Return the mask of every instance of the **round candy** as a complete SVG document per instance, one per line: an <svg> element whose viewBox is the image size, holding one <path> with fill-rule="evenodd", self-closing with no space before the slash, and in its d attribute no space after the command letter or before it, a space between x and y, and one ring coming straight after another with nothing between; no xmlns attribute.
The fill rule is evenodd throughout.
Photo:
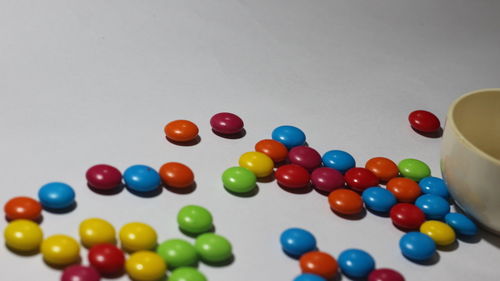
<svg viewBox="0 0 500 281"><path fill-rule="evenodd" d="M442 179L435 177L426 177L422 179L421 179L419 183L422 193L427 194L432 194L440 196L444 198L448 198L449 194L448 189L446 183Z"/></svg>
<svg viewBox="0 0 500 281"><path fill-rule="evenodd" d="M39 200L43 207L50 209L64 209L69 207L73 205L75 201L75 193L72 187L64 183L57 182L53 182L45 185L40 188L38 194Z"/></svg>
<svg viewBox="0 0 500 281"><path fill-rule="evenodd" d="M299 257L308 252L316 250L316 240L313 234L308 231L304 229L298 228L290 228L281 233L280 241L283 251L288 254L295 257Z"/></svg>
<svg viewBox="0 0 500 281"><path fill-rule="evenodd" d="M325 166L328 167L335 169L343 173L352 168L355 167L355 159L348 153L344 151L340 150L332 150L327 152L323 155L322 160Z"/></svg>
<svg viewBox="0 0 500 281"><path fill-rule="evenodd" d="M244 126L243 120L238 116L232 113L225 112L221 112L216 114L212 116L210 120L210 124L213 130L218 133L223 134L235 134L241 132Z"/></svg>
<svg viewBox="0 0 500 281"><path fill-rule="evenodd" d="M123 250L124 249L127 251L132 252L144 250L151 250L156 246L157 242L157 235L155 230L150 226L146 224L138 222L133 222L124 225L120 230L119 236Z"/></svg>
<svg viewBox="0 0 500 281"><path fill-rule="evenodd" d="M362 278L367 277L370 272L375 268L375 262L371 255L366 252L362 250L356 249L347 249L340 254L338 261L340 268L343 273L349 277L354 278Z"/></svg>
<svg viewBox="0 0 500 281"><path fill-rule="evenodd" d="M399 272L392 269L386 268L382 268L374 270L369 274L368 279L368 281L405 281L405 279Z"/></svg>
<svg viewBox="0 0 500 281"><path fill-rule="evenodd" d="M141 251L131 254L125 264L126 271L130 277L132 279L136 281L157 281L165 275L167 268L167 266L163 260L160 256L153 252L147 251Z"/></svg>
<svg viewBox="0 0 500 281"><path fill-rule="evenodd" d="M314 274L305 273L301 274L292 280L295 281L326 281L325 279L320 276L315 274Z"/></svg>
<svg viewBox="0 0 500 281"><path fill-rule="evenodd" d="M101 278L97 270L92 267L79 265L73 265L64 269L60 280L63 281L99 281L102 279Z"/></svg>
<svg viewBox="0 0 500 281"><path fill-rule="evenodd" d="M138 192L149 192L153 191L159 187L161 183L160 177L158 173L152 168L148 166L144 165L133 165L126 169L123 176L126 186L133 191Z"/></svg>
<svg viewBox="0 0 500 281"><path fill-rule="evenodd" d="M425 194L419 197L415 200L415 205L422 210L428 219L441 219L450 212L450 206L448 201L439 196L430 194Z"/></svg>
<svg viewBox="0 0 500 281"><path fill-rule="evenodd" d="M88 258L90 265L103 275L110 275L119 274L124 269L125 261L125 255L123 251L114 245L107 243L96 245L89 249Z"/></svg>
<svg viewBox="0 0 500 281"><path fill-rule="evenodd" d="M406 230L415 230L419 229L420 225L425 221L425 214L419 208L412 204L406 203L398 203L391 208L390 212L390 216L393 223L396 226Z"/></svg>
<svg viewBox="0 0 500 281"><path fill-rule="evenodd" d="M418 232L409 232L402 236L399 243L399 246L404 256L411 260L418 261L424 261L429 259L435 254L436 250L436 246L434 241L430 237L425 234Z"/></svg>
<svg viewBox="0 0 500 281"><path fill-rule="evenodd" d="M430 220L423 223L420 227L420 232L425 234L432 238L437 245L442 246L446 246L451 244L455 241L456 237L454 230L447 224L442 222L433 220Z"/></svg>
<svg viewBox="0 0 500 281"><path fill-rule="evenodd" d="M396 197L399 202L407 203L411 203L415 201L421 194L421 190L418 184L414 181L408 178L396 177L388 182L386 186L387 190L389 190Z"/></svg>
<svg viewBox="0 0 500 281"><path fill-rule="evenodd" d="M315 188L321 191L326 192L330 192L336 189L344 187L345 183L344 177L339 171L332 168L326 167L319 167L314 170L311 175L311 181Z"/></svg>
<svg viewBox="0 0 500 281"><path fill-rule="evenodd" d="M432 113L424 110L417 110L412 112L411 112L408 117L410 124L415 130L427 133L435 132L439 130L440 126L440 122L438 118Z"/></svg>
<svg viewBox="0 0 500 281"><path fill-rule="evenodd" d="M445 222L449 225L454 229L457 234L469 236L476 235L478 230L476 224L470 219L466 216L462 214L458 213L448 213L445 217Z"/></svg>
<svg viewBox="0 0 500 281"><path fill-rule="evenodd" d="M391 160L387 158L381 157L376 157L366 161L365 168L369 170L373 173L382 181L386 182L393 178L397 176L399 172L397 165Z"/></svg>
<svg viewBox="0 0 500 281"><path fill-rule="evenodd" d="M160 244L156 251L171 268L175 268L187 266L194 266L198 263L198 258L196 250L193 245L185 240L181 239L170 239Z"/></svg>
<svg viewBox="0 0 500 281"><path fill-rule="evenodd" d="M305 168L310 171L322 165L322 159L320 154L314 149L307 146L296 146L289 151L288 156L290 163L299 165Z"/></svg>
<svg viewBox="0 0 500 281"><path fill-rule="evenodd" d="M415 159L412 159L408 158L410 159L405 159L399 162L398 167L399 171L403 176L411 179L418 182L422 179L431 175L431 173L430 169L427 164L419 160Z"/></svg>
<svg viewBox="0 0 500 281"><path fill-rule="evenodd" d="M243 153L239 159L239 166L246 168L254 173L258 177L266 177L273 173L274 163L270 157L263 153L259 152L247 152Z"/></svg>
<svg viewBox="0 0 500 281"><path fill-rule="evenodd" d="M316 274L325 278L329 280L334 277L337 273L338 269L338 265L336 260L329 254L324 252L316 251L311 251L301 256L299 261L302 272L307 273Z"/></svg>
<svg viewBox="0 0 500 281"><path fill-rule="evenodd" d="M162 180L167 186L175 188L184 188L192 186L194 182L194 174L191 169L187 166L181 163L173 162L169 162L162 165L159 170L159 174Z"/></svg>
<svg viewBox="0 0 500 281"><path fill-rule="evenodd" d="M54 235L45 239L42 243L40 249L44 259L47 263L58 266L67 265L77 262L79 259L80 248L78 242L70 236L64 235Z"/></svg>
<svg viewBox="0 0 500 281"><path fill-rule="evenodd" d="M168 281L207 281L207 279L200 271L195 268L189 267L180 267L182 268L175 269L170 275Z"/></svg>
<svg viewBox="0 0 500 281"><path fill-rule="evenodd" d="M379 187L371 187L364 190L362 194L362 198L366 206L370 209L377 212L388 212L397 202L396 198L391 192L386 189Z"/></svg>
<svg viewBox="0 0 500 281"><path fill-rule="evenodd" d="M257 151L265 154L270 157L273 161L277 163L285 160L288 154L288 151L286 147L282 143L275 140L269 139L265 139L260 141L255 145L255 151Z"/></svg>
<svg viewBox="0 0 500 281"><path fill-rule="evenodd" d="M306 169L298 165L294 164L288 164L281 166L277 169L275 173L275 177L278 183L284 187L289 188L302 188L306 187L309 183L310 179L310 175Z"/></svg>
<svg viewBox="0 0 500 281"><path fill-rule="evenodd" d="M195 248L198 254L202 260L208 262L212 263L216 263L223 262L229 260L232 256L232 247L229 241L224 237L216 234L210 233L206 233L197 237L195 241Z"/></svg>
<svg viewBox="0 0 500 281"><path fill-rule="evenodd" d="M306 137L303 131L298 128L293 126L289 126L285 125L286 126L281 126L274 129L272 133L272 139L280 142L285 145L289 149L290 149L296 146L300 146L305 144Z"/></svg>
<svg viewBox="0 0 500 281"><path fill-rule="evenodd" d="M222 180L225 188L232 192L237 193L247 193L253 190L256 186L257 180L255 174L246 168L240 167L232 167L225 170L222 176Z"/></svg>
<svg viewBox="0 0 500 281"><path fill-rule="evenodd" d="M37 251L43 239L43 233L39 225L29 220L19 219L21 220L14 220L8 224L4 231L4 237L6 245L11 249L15 251L26 252Z"/></svg>
<svg viewBox="0 0 500 281"><path fill-rule="evenodd" d="M363 202L361 196L355 192L351 190L345 189L337 189L330 193L328 197L329 204L332 210L343 215L352 215L357 214L361 212L363 208Z"/></svg>
<svg viewBox="0 0 500 281"><path fill-rule="evenodd" d="M213 228L213 219L211 213L205 208L200 206L194 205L187 205L180 209L177 216L177 220L180 229L188 233L193 234L200 234L209 231Z"/></svg>
<svg viewBox="0 0 500 281"><path fill-rule="evenodd" d="M91 218L85 220L80 223L79 230L80 238L82 243L85 247L89 248L97 244L106 243L112 243L112 244L116 242L116 232L114 228L110 223L105 220L97 218Z"/></svg>
<svg viewBox="0 0 500 281"><path fill-rule="evenodd" d="M122 175L120 171L116 168L112 166L104 164L100 164L91 167L87 170L86 174L86 178L89 186L99 190L107 190L115 188L122 184Z"/></svg>
<svg viewBox="0 0 500 281"><path fill-rule="evenodd" d="M194 140L198 135L199 130L197 126L193 122L186 120L176 120L167 124L164 128L165 133L167 138L173 141L178 142L188 142Z"/></svg>
<svg viewBox="0 0 500 281"><path fill-rule="evenodd" d="M37 201L29 197L16 197L11 199L4 205L4 209L6 216L8 220L24 219L31 220L36 220L40 217L42 208L41 204Z"/></svg>
<svg viewBox="0 0 500 281"><path fill-rule="evenodd" d="M345 180L348 186L357 191L360 192L364 191L366 188L376 186L380 183L378 177L369 170L365 168L350 168L345 174Z"/></svg>

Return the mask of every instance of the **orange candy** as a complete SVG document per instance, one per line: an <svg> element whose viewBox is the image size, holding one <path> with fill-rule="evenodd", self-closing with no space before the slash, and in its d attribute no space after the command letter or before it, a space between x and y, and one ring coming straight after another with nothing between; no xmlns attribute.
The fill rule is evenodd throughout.
<svg viewBox="0 0 500 281"><path fill-rule="evenodd" d="M163 182L168 186L176 188L185 188L193 185L194 181L194 175L191 169L187 166L181 163L175 162L169 162L162 165L159 170L159 174Z"/></svg>
<svg viewBox="0 0 500 281"><path fill-rule="evenodd" d="M329 194L328 199L331 209L338 213L345 215L352 215L357 214L361 212L363 208L363 202L361 196L357 193L351 190L345 189L337 189Z"/></svg>
<svg viewBox="0 0 500 281"><path fill-rule="evenodd" d="M376 157L371 159L365 164L365 168L369 170L375 174L381 181L385 181L386 182L393 178L398 176L399 171L397 165L391 160L387 158L383 157Z"/></svg>
<svg viewBox="0 0 500 281"><path fill-rule="evenodd" d="M337 274L338 268L338 264L336 260L330 255L324 252L316 251L311 251L301 256L299 261L301 269L303 273L309 273L318 275L323 277L328 280L330 280Z"/></svg>
<svg viewBox="0 0 500 281"><path fill-rule="evenodd" d="M193 122L186 120L176 120L169 123L164 127L164 131L168 139L178 142L186 142L194 140L198 135L199 130L197 126Z"/></svg>
<svg viewBox="0 0 500 281"><path fill-rule="evenodd" d="M421 190L418 184L414 181L408 178L397 177L392 179L387 183L386 188L396 197L399 202L407 203L411 203L415 201L421 194Z"/></svg>
<svg viewBox="0 0 500 281"><path fill-rule="evenodd" d="M32 220L36 220L41 216L42 207L40 203L34 199L27 197L15 197L8 201L4 206L4 210L8 219L10 220L23 219Z"/></svg>
<svg viewBox="0 0 500 281"><path fill-rule="evenodd" d="M281 143L275 140L269 139L265 139L260 141L255 145L255 151L263 153L270 157L273 161L273 162L277 163L282 161L286 159L288 152L287 148Z"/></svg>

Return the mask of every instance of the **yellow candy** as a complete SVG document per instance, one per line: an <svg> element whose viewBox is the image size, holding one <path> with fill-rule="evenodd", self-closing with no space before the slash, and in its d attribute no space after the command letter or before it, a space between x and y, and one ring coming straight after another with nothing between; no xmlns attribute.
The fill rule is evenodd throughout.
<svg viewBox="0 0 500 281"><path fill-rule="evenodd" d="M9 248L15 251L27 252L36 251L38 250L43 239L43 233L39 225L30 220L18 219L20 220L15 220L8 224L4 231L5 242Z"/></svg>
<svg viewBox="0 0 500 281"><path fill-rule="evenodd" d="M137 222L132 222L134 223L129 223L123 226L120 231L119 236L121 243L123 249L130 252L138 251L143 250L151 250L156 246L157 242L157 235L155 230L150 226L146 224Z"/></svg>
<svg viewBox="0 0 500 281"><path fill-rule="evenodd" d="M79 260L79 256L80 248L78 242L73 238L69 236L65 235L54 235L47 238L42 242L41 246L41 250L44 260L48 263L54 265L66 265L74 263Z"/></svg>
<svg viewBox="0 0 500 281"><path fill-rule="evenodd" d="M139 251L131 255L126 262L125 267L128 274L133 280L142 281L154 281L158 280L164 276L167 269L167 266L163 259L157 254L153 252L149 251Z"/></svg>
<svg viewBox="0 0 500 281"><path fill-rule="evenodd" d="M452 244L455 240L456 236L454 231L448 224L438 221L430 220L423 223L420 227L420 232L421 232L431 237L437 245L446 246Z"/></svg>
<svg viewBox="0 0 500 281"><path fill-rule="evenodd" d="M114 244L116 241L116 233L114 227L108 222L102 219L96 218L91 218L85 220L81 222L79 229L80 238L82 243L85 247L89 248L97 244L108 243Z"/></svg>
<svg viewBox="0 0 500 281"><path fill-rule="evenodd" d="M239 159L239 166L246 168L254 173L258 177L264 177L268 176L273 172L274 164L273 160L265 154L260 152L247 152L242 155Z"/></svg>

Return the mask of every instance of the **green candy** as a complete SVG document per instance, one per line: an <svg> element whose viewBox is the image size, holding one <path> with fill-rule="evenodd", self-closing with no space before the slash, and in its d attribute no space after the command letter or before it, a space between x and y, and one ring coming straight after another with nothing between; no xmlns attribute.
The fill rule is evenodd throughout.
<svg viewBox="0 0 500 281"><path fill-rule="evenodd" d="M193 245L186 241L182 239L171 239L161 243L157 249L157 254L161 256L166 263L170 268L175 268L187 266L195 266L198 261L198 256L196 250Z"/></svg>
<svg viewBox="0 0 500 281"><path fill-rule="evenodd" d="M431 171L428 165L421 161L416 159L414 159L408 158L410 159L405 159L399 162L398 167L399 171L404 177L409 178L413 180L418 182L419 181L423 178L427 177L431 175Z"/></svg>
<svg viewBox="0 0 500 281"><path fill-rule="evenodd" d="M225 188L232 192L237 193L247 193L253 190L256 186L257 180L255 174L246 168L242 167L233 167L226 169L222 175L222 180Z"/></svg>
<svg viewBox="0 0 500 281"><path fill-rule="evenodd" d="M213 221L211 213L206 209L200 206L194 205L189 205L182 207L177 216L177 221L179 225L180 229L190 234L200 234L208 231L213 228Z"/></svg>
<svg viewBox="0 0 500 281"><path fill-rule="evenodd" d="M182 267L173 271L168 279L168 281L207 281L207 279L201 272L194 268L188 267Z"/></svg>
<svg viewBox="0 0 500 281"><path fill-rule="evenodd" d="M232 247L230 243L227 239L222 236L211 233L205 233L205 234L198 236L195 242L195 247L198 254L202 260L211 263L216 263L223 262L229 260L232 256Z"/></svg>

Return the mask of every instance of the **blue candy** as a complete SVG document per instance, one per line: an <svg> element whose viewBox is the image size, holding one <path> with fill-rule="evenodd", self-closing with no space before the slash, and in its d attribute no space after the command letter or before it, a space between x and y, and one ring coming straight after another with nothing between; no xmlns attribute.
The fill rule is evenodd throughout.
<svg viewBox="0 0 500 281"><path fill-rule="evenodd" d="M290 149L296 146L300 146L305 144L306 137L303 131L296 127L292 126L284 125L286 126L281 126L274 129L272 133L272 139L280 142L284 145L289 149Z"/></svg>
<svg viewBox="0 0 500 281"><path fill-rule="evenodd" d="M280 242L284 251L288 254L294 257L299 257L304 254L308 252L312 251L316 249L316 240L314 236L309 231L299 228L289 228L282 233L280 237Z"/></svg>
<svg viewBox="0 0 500 281"><path fill-rule="evenodd" d="M402 236L400 240L399 245L403 255L409 259L415 261L424 261L429 259L433 256L436 251L436 245L434 241L428 235L418 232L409 232Z"/></svg>
<svg viewBox="0 0 500 281"><path fill-rule="evenodd" d="M362 278L367 276L375 267L375 262L371 255L366 252L362 250L356 249L347 249L340 254L338 261L339 266L342 272L349 277L354 278Z"/></svg>
<svg viewBox="0 0 500 281"><path fill-rule="evenodd" d="M449 194L447 186L443 179L442 179L435 177L429 176L431 177L426 177L420 180L419 183L422 193L427 194L432 194L447 198L449 197Z"/></svg>
<svg viewBox="0 0 500 281"><path fill-rule="evenodd" d="M472 236L476 234L478 230L476 224L470 219L466 216L462 214L458 213L450 213L445 216L445 222L449 225L459 234L468 236Z"/></svg>
<svg viewBox="0 0 500 281"><path fill-rule="evenodd" d="M397 202L396 198L389 190L376 186L378 187L371 187L364 190L362 194L362 198L366 206L370 209L377 212L388 212Z"/></svg>
<svg viewBox="0 0 500 281"><path fill-rule="evenodd" d="M303 274L302 274L293 279L293 281L325 281L327 280L318 275L306 273L305 273Z"/></svg>
<svg viewBox="0 0 500 281"><path fill-rule="evenodd" d="M50 209L64 209L69 207L74 204L75 200L75 193L72 187L64 183L58 182L54 182L43 185L39 190L38 194L39 200L43 207Z"/></svg>
<svg viewBox="0 0 500 281"><path fill-rule="evenodd" d="M439 196L431 194L424 194L417 198L415 204L418 208L422 210L428 219L441 219L450 212L450 206L448 201Z"/></svg>
<svg viewBox="0 0 500 281"><path fill-rule="evenodd" d="M160 176L157 171L150 167L145 165L133 165L126 169L123 175L124 180L127 187L133 191L140 192L149 192L154 190L160 186L161 182Z"/></svg>
<svg viewBox="0 0 500 281"><path fill-rule="evenodd" d="M333 168L341 172L342 173L344 173L351 168L355 167L355 159L348 153L344 151L340 150L332 150L325 153L322 158L323 164L327 167Z"/></svg>

